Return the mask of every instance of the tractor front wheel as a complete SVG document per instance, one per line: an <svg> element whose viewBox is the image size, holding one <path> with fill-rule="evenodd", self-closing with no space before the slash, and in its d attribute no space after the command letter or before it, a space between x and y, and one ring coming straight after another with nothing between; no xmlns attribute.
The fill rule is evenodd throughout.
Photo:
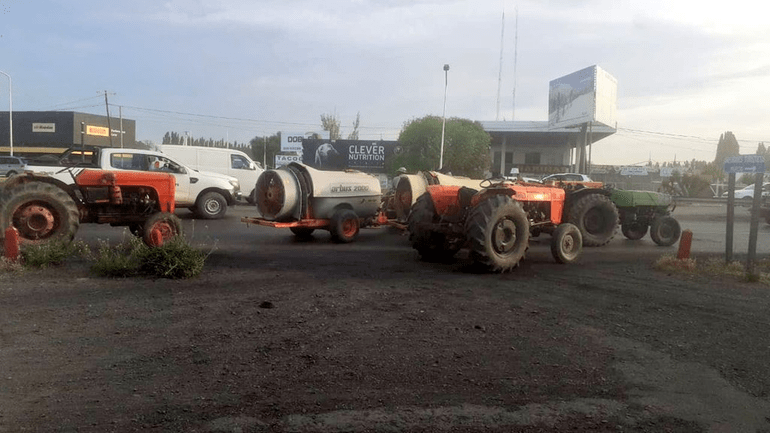
<svg viewBox="0 0 770 433"><path fill-rule="evenodd" d="M650 236L655 243L660 246L670 246L677 242L681 234L681 229L677 219L667 215L656 218L652 223L650 229Z"/></svg>
<svg viewBox="0 0 770 433"><path fill-rule="evenodd" d="M159 212L150 216L145 223L143 229L142 238L145 244L151 247L160 247L176 236L182 235L182 227L181 220L174 214L166 212Z"/></svg>
<svg viewBox="0 0 770 433"><path fill-rule="evenodd" d="M629 240L638 240L645 236L648 230L648 225L643 223L637 222L630 222L632 223L622 224L621 229L622 234Z"/></svg>
<svg viewBox="0 0 770 433"><path fill-rule="evenodd" d="M557 226L552 235L550 248L553 256L558 263L564 264L574 262L580 255L582 251L582 236L579 229L575 225L568 223L564 223Z"/></svg>
<svg viewBox="0 0 770 433"><path fill-rule="evenodd" d="M55 185L44 182L34 181L20 184L4 192L0 200L0 227L5 228L12 226L18 230L21 243L44 243L52 241L72 241L79 227L80 218L78 209L74 201L66 191Z"/></svg>
<svg viewBox="0 0 770 433"><path fill-rule="evenodd" d="M349 209L342 209L335 212L332 217L331 220L330 232L333 240L339 243L349 243L355 240L359 233L360 225L360 221L355 212Z"/></svg>
<svg viewBox="0 0 770 433"><path fill-rule="evenodd" d="M520 203L505 195L495 195L475 206L472 210L466 222L465 231L469 242L470 256L474 262L496 272L505 272L515 268L523 257L528 246L529 236L529 223L527 216Z"/></svg>

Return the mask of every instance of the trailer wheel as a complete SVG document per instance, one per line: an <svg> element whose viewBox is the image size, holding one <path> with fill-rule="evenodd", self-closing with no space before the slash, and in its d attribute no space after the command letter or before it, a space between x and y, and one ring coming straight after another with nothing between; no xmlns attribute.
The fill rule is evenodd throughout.
<svg viewBox="0 0 770 433"><path fill-rule="evenodd" d="M578 199L571 207L569 211L569 222L577 226L581 233L583 240L583 245L592 247L605 245L614 237L619 219L619 214L617 208L610 198L602 194L595 193L586 195Z"/></svg>
<svg viewBox="0 0 770 433"><path fill-rule="evenodd" d="M147 246L154 247L160 247L173 238L182 234L182 227L181 220L174 214L166 212L159 212L150 216L145 223L143 228L142 239Z"/></svg>
<svg viewBox="0 0 770 433"><path fill-rule="evenodd" d="M570 223L562 223L553 231L550 248L553 256L558 263L565 264L574 262L578 258L582 251L582 236L579 229L574 225Z"/></svg>
<svg viewBox="0 0 770 433"><path fill-rule="evenodd" d="M648 230L648 225L643 223L637 222L632 222L630 223L621 225L621 232L627 239L632 240L638 240L645 236Z"/></svg>
<svg viewBox="0 0 770 433"><path fill-rule="evenodd" d="M291 232L296 236L300 238L310 238L315 229L311 228L303 227L290 227Z"/></svg>
<svg viewBox="0 0 770 433"><path fill-rule="evenodd" d="M222 195L216 192L210 191L198 198L195 209L195 213L202 218L207 219L219 219L224 217L227 210L227 201Z"/></svg>
<svg viewBox="0 0 770 433"><path fill-rule="evenodd" d="M355 240L359 232L360 226L360 221L355 212L349 209L340 209L333 214L331 221L330 232L334 241L340 243L349 243Z"/></svg>
<svg viewBox="0 0 770 433"><path fill-rule="evenodd" d="M656 218L652 223L650 229L650 236L655 243L660 246L670 246L677 242L681 234L681 229L677 219L667 215Z"/></svg>
<svg viewBox="0 0 770 433"><path fill-rule="evenodd" d="M407 223L409 234L409 240L414 248L423 260L431 262L440 262L449 260L458 252L461 246L460 243L448 244L445 234L434 231L431 228L436 221L436 213L434 204L430 193L425 193L416 199L415 203L408 212Z"/></svg>
<svg viewBox="0 0 770 433"><path fill-rule="evenodd" d="M80 221L79 211L74 201L64 189L48 183L34 181L20 184L4 192L0 200L0 227L4 229L12 225L19 231L20 242L28 244L49 242L58 240L68 242L72 241L78 229Z"/></svg>
<svg viewBox="0 0 770 433"><path fill-rule="evenodd" d="M476 263L496 272L506 272L516 267L524 255L528 246L529 234L529 222L521 204L504 195L495 195L473 208L465 226L466 236L470 243L470 256Z"/></svg>

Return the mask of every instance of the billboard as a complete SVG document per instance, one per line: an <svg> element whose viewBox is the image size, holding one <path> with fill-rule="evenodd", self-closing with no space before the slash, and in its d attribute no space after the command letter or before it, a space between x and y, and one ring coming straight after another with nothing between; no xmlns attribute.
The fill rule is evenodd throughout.
<svg viewBox="0 0 770 433"><path fill-rule="evenodd" d="M302 156L298 155L275 155L274 167L277 168L282 166L287 165L292 162L297 162L302 163Z"/></svg>
<svg viewBox="0 0 770 433"><path fill-rule="evenodd" d="M293 132L281 132L281 152L302 152L302 142L305 137L305 133Z"/></svg>
<svg viewBox="0 0 770 433"><path fill-rule="evenodd" d="M549 128L556 128L572 127L591 122L599 123L612 128L616 128L617 94L617 80L611 75L595 65L551 81L549 85Z"/></svg>
<svg viewBox="0 0 770 433"><path fill-rule="evenodd" d="M333 141L313 139L305 139L302 143L303 163L315 168L325 170L335 170L354 169L369 173L385 173L385 162L390 159L399 149L398 141L337 140Z"/></svg>

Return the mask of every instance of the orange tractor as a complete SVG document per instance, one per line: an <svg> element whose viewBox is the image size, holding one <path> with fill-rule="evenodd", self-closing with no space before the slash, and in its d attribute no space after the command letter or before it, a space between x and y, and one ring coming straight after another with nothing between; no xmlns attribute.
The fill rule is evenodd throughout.
<svg viewBox="0 0 770 433"><path fill-rule="evenodd" d="M409 214L407 224L412 245L424 260L439 261L453 257L461 248L468 247L471 260L487 269L496 272L509 271L518 265L528 247L530 237L549 232L552 237L550 247L553 256L558 263L571 263L579 257L584 241L581 231L576 225L565 221L568 213L584 213L582 208L601 208L604 201L595 197L599 193L588 187L582 194L578 191L571 192L561 186L488 179L481 182L479 190L463 186L427 185L427 192L418 197ZM614 218L613 229L617 223L617 211L609 201L608 212L609 218Z"/></svg>
<svg viewBox="0 0 770 433"><path fill-rule="evenodd" d="M73 176L74 184L69 185L50 176L28 173L13 176L3 183L0 192L0 236L11 226L17 229L21 243L43 243L57 240L72 241L81 223L108 223L113 226L127 226L133 234L140 236L147 245L159 246L182 232L181 221L174 213L175 179L172 174L129 171L111 171L86 169Z"/></svg>

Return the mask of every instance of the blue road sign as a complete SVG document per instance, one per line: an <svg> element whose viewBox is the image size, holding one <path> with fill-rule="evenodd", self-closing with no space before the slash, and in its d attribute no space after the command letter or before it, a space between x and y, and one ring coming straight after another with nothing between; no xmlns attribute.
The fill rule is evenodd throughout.
<svg viewBox="0 0 770 433"><path fill-rule="evenodd" d="M765 173L765 161L763 156L759 155L739 155L739 156L726 157L724 164L724 171L727 173Z"/></svg>

